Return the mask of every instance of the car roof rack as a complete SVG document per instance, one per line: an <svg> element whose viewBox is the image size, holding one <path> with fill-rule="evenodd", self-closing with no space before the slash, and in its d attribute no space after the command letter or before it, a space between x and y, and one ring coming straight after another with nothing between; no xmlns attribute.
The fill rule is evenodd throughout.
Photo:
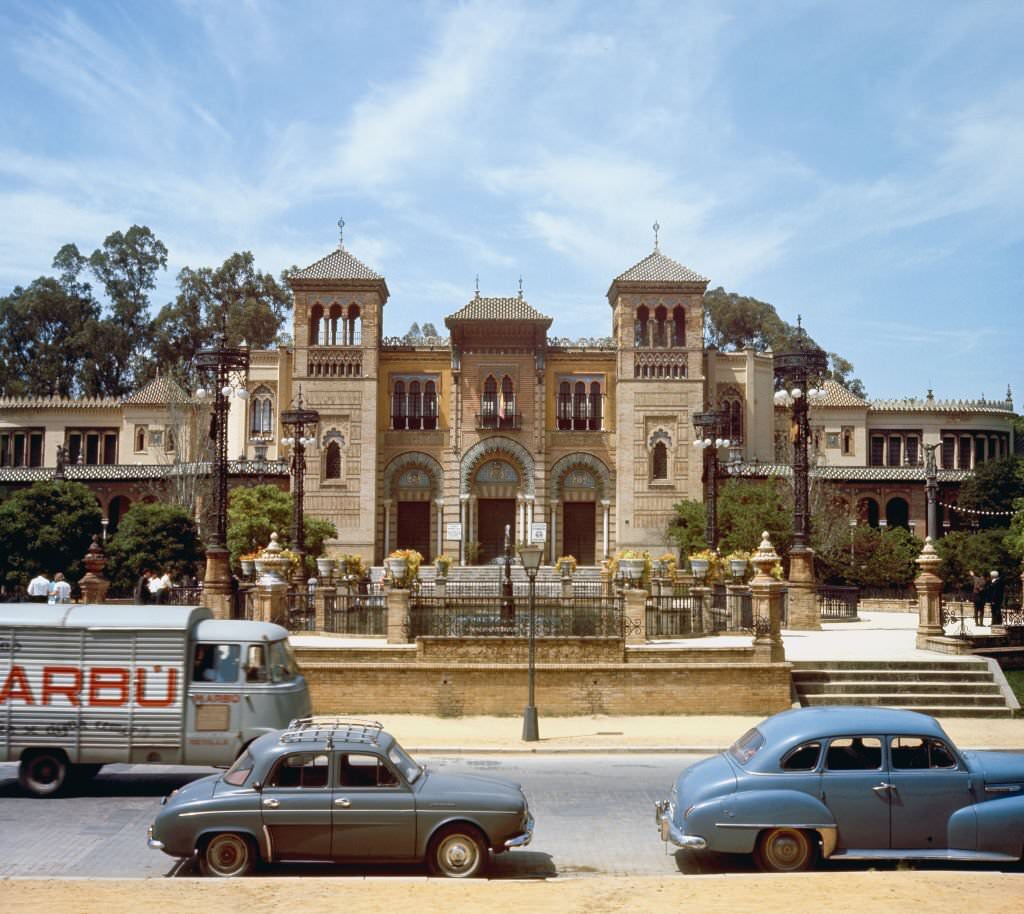
<svg viewBox="0 0 1024 914"><path fill-rule="evenodd" d="M313 716L292 720L281 736L280 741L284 743L317 742L324 740L328 749L332 748L335 741L371 744L377 745L383 725L376 721L353 718L344 718L329 716Z"/></svg>

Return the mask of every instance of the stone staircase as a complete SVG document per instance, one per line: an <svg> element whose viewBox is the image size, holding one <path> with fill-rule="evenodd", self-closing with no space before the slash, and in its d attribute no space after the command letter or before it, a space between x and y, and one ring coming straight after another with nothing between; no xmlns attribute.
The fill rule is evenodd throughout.
<svg viewBox="0 0 1024 914"><path fill-rule="evenodd" d="M802 706L838 705L865 705L903 708L941 717L1013 717L1015 712L1004 693L1005 684L996 666L996 673L984 659L958 661L930 660L850 660L794 661L792 677L795 694Z"/></svg>

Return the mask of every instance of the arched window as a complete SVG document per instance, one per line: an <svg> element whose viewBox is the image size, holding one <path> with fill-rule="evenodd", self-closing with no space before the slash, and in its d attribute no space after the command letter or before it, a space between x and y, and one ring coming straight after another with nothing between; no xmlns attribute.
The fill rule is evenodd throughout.
<svg viewBox="0 0 1024 914"><path fill-rule="evenodd" d="M146 426L137 426L135 433L135 452L143 452L146 448Z"/></svg>
<svg viewBox="0 0 1024 914"><path fill-rule="evenodd" d="M655 311L654 336L653 346L657 348L667 348L668 344L667 321L667 309L663 306L658 306Z"/></svg>
<svg viewBox="0 0 1024 914"><path fill-rule="evenodd" d="M602 426L602 400L600 383L595 381L590 384L589 429L595 431L601 430Z"/></svg>
<svg viewBox="0 0 1024 914"><path fill-rule="evenodd" d="M668 454L666 445L663 441L659 441L655 445L652 452L652 479L657 480L668 480Z"/></svg>
<svg viewBox="0 0 1024 914"><path fill-rule="evenodd" d="M322 305L318 303L311 309L309 321L309 339L310 345L324 345L324 341L323 334L325 329L324 324L324 311Z"/></svg>
<svg viewBox="0 0 1024 914"><path fill-rule="evenodd" d="M685 346L685 311L683 307L678 306L673 309L672 326L672 345L678 347Z"/></svg>
<svg viewBox="0 0 1024 914"><path fill-rule="evenodd" d="M411 381L409 385L408 404L408 429L417 430L421 428L422 404L421 399L421 389L419 381Z"/></svg>
<svg viewBox="0 0 1024 914"><path fill-rule="evenodd" d="M561 430L568 430L572 428L572 401L571 386L568 381L562 381L559 386L557 409L557 427Z"/></svg>
<svg viewBox="0 0 1024 914"><path fill-rule="evenodd" d="M341 449L338 442L332 440L327 446L324 452L324 477L327 479L341 479Z"/></svg>
<svg viewBox="0 0 1024 914"><path fill-rule="evenodd" d="M573 428L576 430L585 430L587 427L587 403L586 386L582 381L576 383L574 388L573 407Z"/></svg>
<svg viewBox="0 0 1024 914"><path fill-rule="evenodd" d="M515 423L516 409L514 391L514 387L512 379L506 375L502 381L501 399L498 411L499 425L503 428L515 428Z"/></svg>
<svg viewBox="0 0 1024 914"><path fill-rule="evenodd" d="M392 406L392 427L395 429L406 429L406 399L405 384L401 380L394 383Z"/></svg>
<svg viewBox="0 0 1024 914"><path fill-rule="evenodd" d="M250 400L250 437L273 435L273 416L272 393L268 388L261 386L252 393Z"/></svg>
<svg viewBox="0 0 1024 914"><path fill-rule="evenodd" d="M649 309L645 306L641 306L636 310L634 348L641 348L649 346Z"/></svg>
<svg viewBox="0 0 1024 914"><path fill-rule="evenodd" d="M361 342L361 312L359 306L351 304L348 308L345 324L344 342L348 345L359 345Z"/></svg>
<svg viewBox="0 0 1024 914"><path fill-rule="evenodd" d="M481 400L481 427L495 427L497 423L498 405L497 382L493 376L488 376L484 383L483 392Z"/></svg>
<svg viewBox="0 0 1024 914"><path fill-rule="evenodd" d="M438 409L437 402L436 385L434 381L427 381L425 385L423 399L423 429L432 430L437 428L437 421Z"/></svg>

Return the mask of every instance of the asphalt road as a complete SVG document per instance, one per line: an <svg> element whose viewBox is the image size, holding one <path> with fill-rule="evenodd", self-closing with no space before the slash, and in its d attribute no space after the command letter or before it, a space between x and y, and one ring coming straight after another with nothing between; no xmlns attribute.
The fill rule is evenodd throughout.
<svg viewBox="0 0 1024 914"><path fill-rule="evenodd" d="M419 757L434 768L497 775L523 784L537 823L534 840L530 847L495 857L491 878L538 878L550 876L668 874L679 872L676 855L667 854L654 826L653 801L665 794L679 770L700 756L613 754L595 755ZM210 769L158 766L111 765L104 768L94 781L70 795L42 801L21 794L14 764L0 764L0 876L133 878L192 873L168 856L146 848L146 831L164 795L189 780L210 773ZM281 866L270 869L271 874L407 875L424 872L421 867L312 867ZM740 861L739 867L751 870L750 864ZM731 870L738 864L726 861Z"/></svg>

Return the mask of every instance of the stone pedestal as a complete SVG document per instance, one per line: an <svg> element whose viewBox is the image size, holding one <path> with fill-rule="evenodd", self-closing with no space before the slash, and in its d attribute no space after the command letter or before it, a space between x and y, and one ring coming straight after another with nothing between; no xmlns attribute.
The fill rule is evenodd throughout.
<svg viewBox="0 0 1024 914"><path fill-rule="evenodd" d="M102 603L109 588L109 581L101 575L107 561L97 536L93 536L92 542L84 559L86 573L79 581L83 603Z"/></svg>
<svg viewBox="0 0 1024 914"><path fill-rule="evenodd" d="M694 626L699 625L699 630L707 634L712 634L714 630L713 618L711 612L711 588L701 585L694 585L689 587L689 592L694 602Z"/></svg>
<svg viewBox="0 0 1024 914"><path fill-rule="evenodd" d="M779 560L765 530L762 535L762 542L752 558L756 573L750 584L753 620L755 635L754 640L755 660L770 662L781 662L786 659L781 633L782 602L785 585L771 576L770 571ZM792 590L790 596L790 612L792 615Z"/></svg>
<svg viewBox="0 0 1024 914"><path fill-rule="evenodd" d="M573 598L574 594L574 589L573 578L570 576L562 576L560 579L560 583L561 589L560 591L562 600L569 600Z"/></svg>
<svg viewBox="0 0 1024 914"><path fill-rule="evenodd" d="M206 569L202 586L203 604L212 611L216 619L230 619L232 614L231 576L229 551L225 547L211 546L206 550Z"/></svg>
<svg viewBox="0 0 1024 914"><path fill-rule="evenodd" d="M613 582L610 567L610 563L608 559L604 559L601 563L600 570L600 578L603 595L610 598L613 594Z"/></svg>
<svg viewBox="0 0 1024 914"><path fill-rule="evenodd" d="M646 602L648 595L646 590L629 588L624 591L624 609L626 629L626 635L625 640L627 644L645 643L647 639L646 634Z"/></svg>
<svg viewBox="0 0 1024 914"><path fill-rule="evenodd" d="M789 594L788 627L792 629L809 630L821 630L820 615L817 604L813 561L814 551L807 547L795 547L789 552L790 564L788 588Z"/></svg>
<svg viewBox="0 0 1024 914"><path fill-rule="evenodd" d="M387 644L402 644L411 642L408 632L410 601L410 591L405 589L391 588L386 592L385 599L387 614Z"/></svg>
<svg viewBox="0 0 1024 914"><path fill-rule="evenodd" d="M921 570L913 582L918 595L918 609L919 619L916 637L916 645L918 649L927 649L929 638L942 636L944 632L941 616L941 595L944 581L936 574L941 561L935 550L930 537L927 537L924 547L916 563Z"/></svg>
<svg viewBox="0 0 1024 914"><path fill-rule="evenodd" d="M338 590L335 586L325 585L317 589L314 603L315 615L315 627L317 632L323 632L327 630L327 608L329 603L332 607L336 605L336 599Z"/></svg>
<svg viewBox="0 0 1024 914"><path fill-rule="evenodd" d="M258 621L271 622L277 620L284 620L287 616L287 595L288 587L286 583L270 582L261 584L255 589L254 606L254 618Z"/></svg>

